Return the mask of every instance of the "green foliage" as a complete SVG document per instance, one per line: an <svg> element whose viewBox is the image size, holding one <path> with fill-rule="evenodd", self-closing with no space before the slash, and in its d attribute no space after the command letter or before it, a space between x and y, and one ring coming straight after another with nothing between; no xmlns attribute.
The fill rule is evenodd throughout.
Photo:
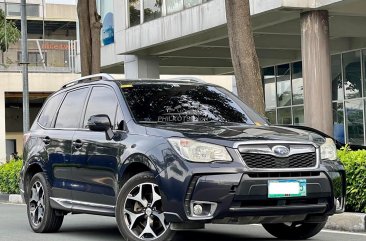
<svg viewBox="0 0 366 241"><path fill-rule="evenodd" d="M4 52L8 49L9 45L12 44L16 43L20 38L21 34L19 30L13 21L5 20L5 16L3 10L0 9L0 49L3 53Z"/></svg>
<svg viewBox="0 0 366 241"><path fill-rule="evenodd" d="M346 207L347 211L362 212L366 212L366 150L362 150L354 151L349 150L347 146L338 151L338 155L346 170L347 184L347 202Z"/></svg>
<svg viewBox="0 0 366 241"><path fill-rule="evenodd" d="M22 160L13 160L8 163L1 165L0 166L0 192L11 194L19 194L19 184L20 172L22 165Z"/></svg>

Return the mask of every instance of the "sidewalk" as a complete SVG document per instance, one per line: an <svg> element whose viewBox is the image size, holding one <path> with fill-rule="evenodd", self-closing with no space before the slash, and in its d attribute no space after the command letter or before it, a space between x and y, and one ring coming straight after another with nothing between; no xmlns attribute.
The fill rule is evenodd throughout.
<svg viewBox="0 0 366 241"><path fill-rule="evenodd" d="M336 215L329 217L328 221L325 227L327 229L342 231L355 232L366 232L366 214L360 213L351 213L347 212L345 213ZM0 194L0 202L4 202L16 204L22 204L24 203L20 195L6 194Z"/></svg>

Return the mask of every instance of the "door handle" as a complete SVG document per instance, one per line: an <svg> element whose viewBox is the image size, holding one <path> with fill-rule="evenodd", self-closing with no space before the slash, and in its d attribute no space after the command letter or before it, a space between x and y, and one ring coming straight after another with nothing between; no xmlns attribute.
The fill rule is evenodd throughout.
<svg viewBox="0 0 366 241"><path fill-rule="evenodd" d="M73 141L73 145L76 149L80 149L81 148L83 144L81 140L77 139L78 140Z"/></svg>
<svg viewBox="0 0 366 241"><path fill-rule="evenodd" d="M44 141L45 145L49 145L51 141L50 137L48 136L47 136L43 138L43 143Z"/></svg>

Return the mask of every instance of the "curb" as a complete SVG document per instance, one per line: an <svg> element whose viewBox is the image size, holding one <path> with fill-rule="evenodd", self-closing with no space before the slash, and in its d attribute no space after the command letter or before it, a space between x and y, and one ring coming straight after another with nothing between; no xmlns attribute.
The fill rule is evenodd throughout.
<svg viewBox="0 0 366 241"><path fill-rule="evenodd" d="M0 193L0 202L9 202L9 194L4 194Z"/></svg>
<svg viewBox="0 0 366 241"><path fill-rule="evenodd" d="M24 204L24 202L21 196L22 195L16 194L0 194L0 202L3 202L15 204Z"/></svg>
<svg viewBox="0 0 366 241"><path fill-rule="evenodd" d="M357 232L366 232L366 214L362 213L353 213L345 212L345 213L334 215L330 217L329 218L327 223L325 226L326 229L336 230L340 231Z"/></svg>
<svg viewBox="0 0 366 241"><path fill-rule="evenodd" d="M335 230L339 231L358 232L366 232L366 214L360 213L355 213L345 212L345 213L334 215L329 217L327 224L325 225L325 229ZM5 202L15 204L24 204L24 202L20 194L0 194L0 202Z"/></svg>

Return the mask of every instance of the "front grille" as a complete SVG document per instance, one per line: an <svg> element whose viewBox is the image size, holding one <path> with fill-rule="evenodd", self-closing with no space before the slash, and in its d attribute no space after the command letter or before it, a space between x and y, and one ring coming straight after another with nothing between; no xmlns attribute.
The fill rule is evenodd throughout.
<svg viewBox="0 0 366 241"><path fill-rule="evenodd" d="M288 157L278 157L271 155L266 154L244 153L240 153L244 161L249 168L264 169L276 169L299 168L308 168L316 166L316 152L311 152L309 153L294 154Z"/></svg>
<svg viewBox="0 0 366 241"><path fill-rule="evenodd" d="M249 200L243 201L240 203L240 207L269 207L274 206L272 207L278 206L282 206L301 205L305 205L322 203L326 203L326 199L322 198L294 198L290 199L286 198L288 199L275 199L255 200Z"/></svg>
<svg viewBox="0 0 366 241"><path fill-rule="evenodd" d="M247 173L248 176L252 178L278 178L297 177L313 177L320 176L320 172L255 172L253 173Z"/></svg>

